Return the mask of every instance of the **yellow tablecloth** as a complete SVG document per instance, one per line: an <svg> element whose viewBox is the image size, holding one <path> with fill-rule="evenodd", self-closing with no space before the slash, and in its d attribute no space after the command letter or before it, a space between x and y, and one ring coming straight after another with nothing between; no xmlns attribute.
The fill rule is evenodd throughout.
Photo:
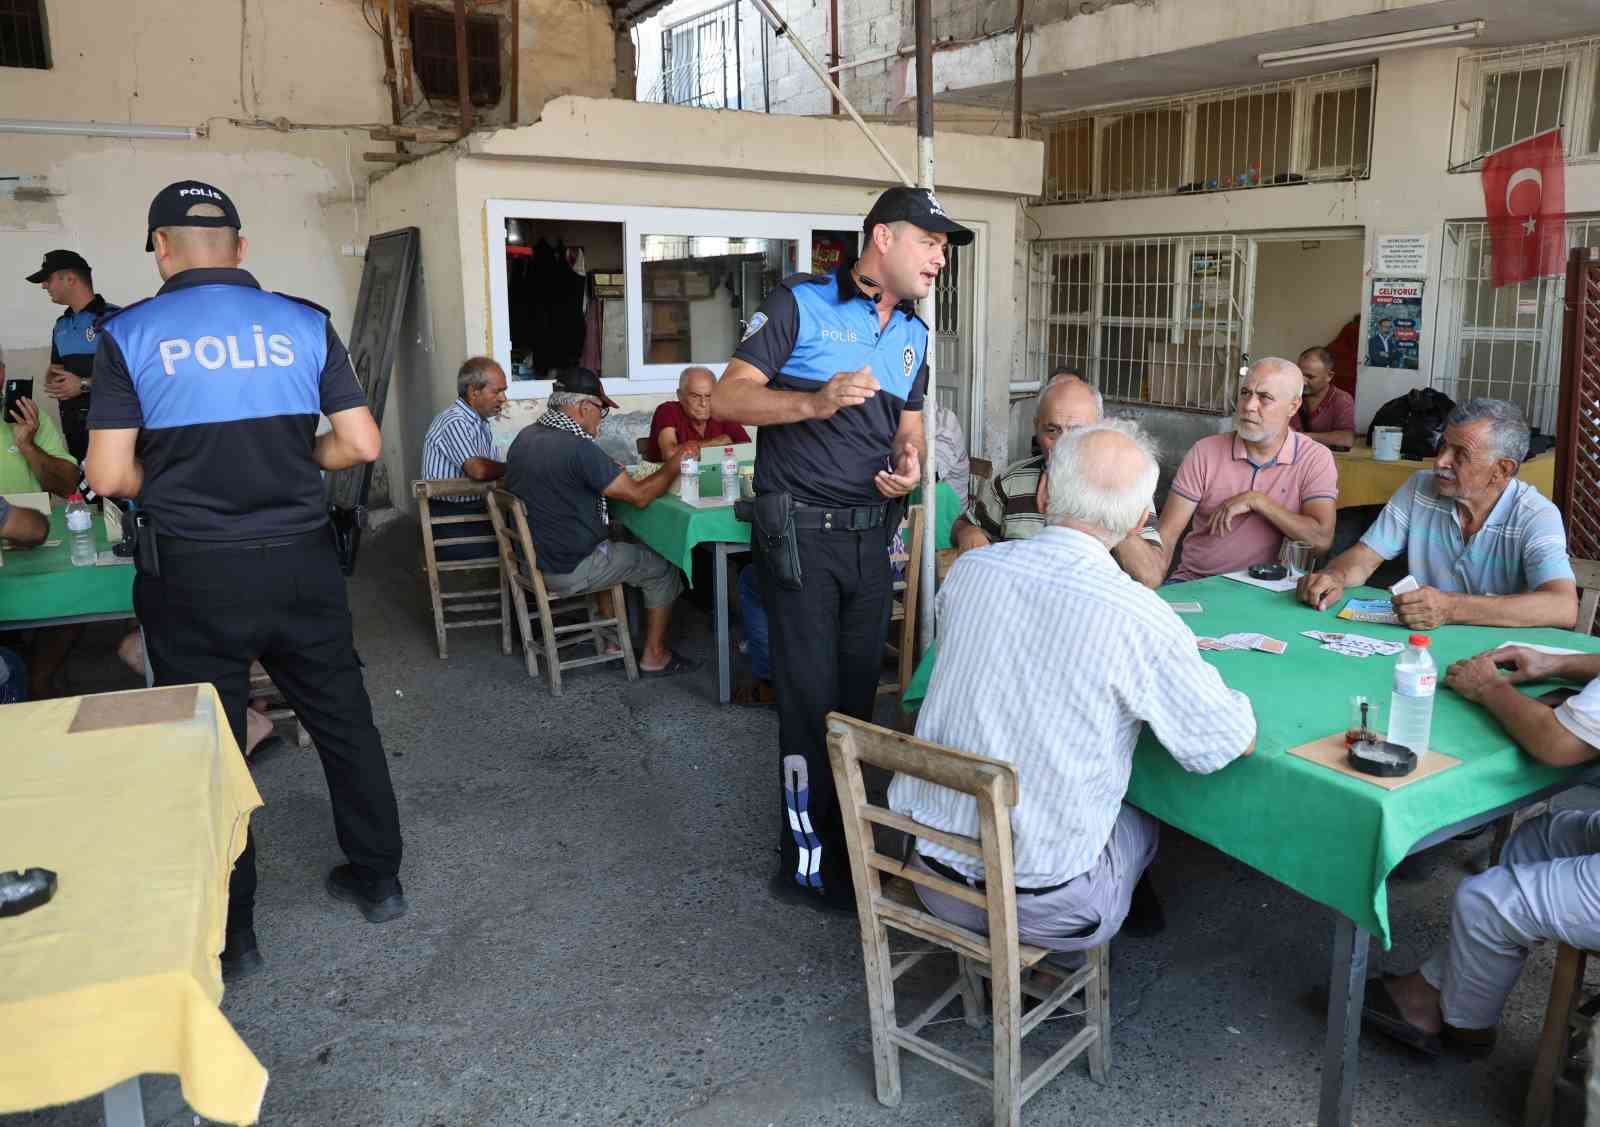
<svg viewBox="0 0 1600 1127"><path fill-rule="evenodd" d="M230 869L243 846L250 812L262 804L210 685L0 706L0 871L42 866L58 873L59 889L50 903L20 916L0 918L0 1113L26 1110L88 1097L142 1073L176 1073L188 1103L205 1118L244 1125L258 1119L268 1074L217 1008L223 991L220 972ZM112 710L125 726L71 732L81 704ZM150 719L162 702L169 719Z"/></svg>
<svg viewBox="0 0 1600 1127"><path fill-rule="evenodd" d="M1431 468L1433 461L1407 460L1384 462L1374 460L1371 447L1359 443L1349 452L1333 451L1339 477L1338 508L1378 505L1384 505L1408 478L1418 471ZM1528 460L1524 463L1518 476L1533 485L1548 498L1553 498L1555 462L1553 451Z"/></svg>

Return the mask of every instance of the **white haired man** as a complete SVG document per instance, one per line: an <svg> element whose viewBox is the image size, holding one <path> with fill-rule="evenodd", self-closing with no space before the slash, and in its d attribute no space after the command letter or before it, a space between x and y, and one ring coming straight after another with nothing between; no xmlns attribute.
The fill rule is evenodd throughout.
<svg viewBox="0 0 1600 1127"><path fill-rule="evenodd" d="M1072 430L1100 422L1104 414L1102 393L1075 375L1055 375L1038 397L1034 418L1037 453L1012 463L993 480L980 480L971 502L951 530L955 546L963 552L984 547L997 541L1029 538L1045 526L1041 489L1050 452L1061 437ZM1158 587L1165 576L1167 562L1152 511L1142 525L1112 549L1112 556L1125 572L1148 587Z"/></svg>
<svg viewBox="0 0 1600 1127"><path fill-rule="evenodd" d="M714 418L711 412L711 401L717 378L709 369L702 366L690 366L681 372L676 398L659 404L652 417L648 448L649 460L661 462L671 459L684 442L695 441L702 449L750 442L748 432L737 423Z"/></svg>
<svg viewBox="0 0 1600 1127"><path fill-rule="evenodd" d="M1155 853L1159 829L1155 820L1124 802L1135 747L1144 724L1190 772L1214 772L1253 749L1256 727L1250 703L1200 658L1190 631L1157 595L1122 572L1110 552L1143 524L1159 470L1150 441L1130 423L1109 421L1065 433L1055 444L1041 491L1046 524L1036 535L961 556L938 597L940 654L918 722L917 736L1016 765L1024 782L1012 819L1021 940L1058 951L1080 951L1106 943L1128 919L1137 885ZM977 836L973 802L932 783L900 775L888 789L891 808L937 830ZM979 888L984 878L981 862L921 839L913 863ZM983 927L981 910L918 886L928 910L967 928ZM1160 906L1148 892L1138 914L1154 929Z"/></svg>
<svg viewBox="0 0 1600 1127"><path fill-rule="evenodd" d="M1515 477L1528 451L1530 432L1518 406L1505 401L1479 398L1460 403L1448 417L1433 469L1416 472L1395 494L1359 542L1298 584L1299 599L1319 610L1332 606L1348 586L1362 585L1383 562L1406 552L1408 569L1420 588L1395 596L1394 607L1403 624L1415 630L1450 624L1514 627L1550 626L1568 629L1576 623L1579 602L1560 512L1535 487Z"/></svg>

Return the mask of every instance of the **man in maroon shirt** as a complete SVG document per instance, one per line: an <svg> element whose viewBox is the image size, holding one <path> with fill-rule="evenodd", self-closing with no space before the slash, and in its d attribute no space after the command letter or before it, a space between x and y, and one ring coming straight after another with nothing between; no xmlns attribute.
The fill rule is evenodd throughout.
<svg viewBox="0 0 1600 1127"><path fill-rule="evenodd" d="M750 442L749 435L740 424L714 419L711 415L711 392L717 380L708 368L693 366L685 369L681 375L676 400L664 402L657 407L651 422L648 457L651 461L664 462L672 457L678 446L689 440L697 441L702 449Z"/></svg>
<svg viewBox="0 0 1600 1127"><path fill-rule="evenodd" d="M1318 347L1309 349L1299 354L1298 363L1304 375L1304 387L1301 407L1290 421L1291 428L1326 446L1350 448L1353 444L1355 403L1352 395L1334 384L1334 361L1328 349Z"/></svg>

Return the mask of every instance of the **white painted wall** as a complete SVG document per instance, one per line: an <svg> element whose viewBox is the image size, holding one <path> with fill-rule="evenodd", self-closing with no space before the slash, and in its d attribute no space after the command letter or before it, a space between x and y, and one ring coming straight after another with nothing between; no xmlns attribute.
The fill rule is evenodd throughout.
<svg viewBox="0 0 1600 1127"><path fill-rule="evenodd" d="M1364 239L1356 238L1314 240L1315 247L1303 248L1301 240L1261 241L1257 251L1256 290L1251 347L1252 356L1279 356L1294 360L1303 349L1328 344L1358 310L1362 294Z"/></svg>

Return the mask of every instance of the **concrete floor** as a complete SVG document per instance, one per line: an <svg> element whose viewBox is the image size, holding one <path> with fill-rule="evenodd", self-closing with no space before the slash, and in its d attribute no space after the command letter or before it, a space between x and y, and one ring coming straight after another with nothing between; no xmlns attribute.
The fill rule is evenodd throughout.
<svg viewBox="0 0 1600 1127"><path fill-rule="evenodd" d="M254 771L267 806L254 817L262 871L257 924L266 970L227 992L223 1010L269 1071L264 1124L423 1127L529 1124L966 1127L989 1123L988 1093L908 1054L903 1059L904 1103L894 1110L875 1102L860 952L853 920L779 904L766 891L776 854L775 717L769 712L720 709L715 703L708 616L696 610L680 615L682 648L707 662L696 675L628 685L619 668L576 671L559 701L525 675L520 655L502 657L493 631L454 632L447 663L435 657L424 585L415 573L415 526L403 521L368 541L352 591L359 643L400 801L407 850L403 876L412 911L401 921L374 927L322 891L322 874L338 860L321 770L313 754L280 754ZM1033 1124L1289 1125L1315 1123L1332 914L1196 841L1169 831L1153 869L1170 924L1159 938L1114 943L1112 1080L1097 1087L1079 1062L1028 1104ZM1425 1060L1373 1037L1362 1037L1358 1124L1517 1124L1550 976L1550 952L1536 952L1504 1016L1500 1047L1488 1061ZM1451 889L1487 851L1487 838L1438 850L1421 877L1392 884L1395 950L1374 952L1374 967L1410 970L1444 934ZM71 664L75 692L134 685L104 657L118 630L96 626ZM197 1123L170 1077L145 1081L149 1122L167 1127ZM99 1122L97 1100L0 1120L0 1124L62 1127ZM939 1027L952 1046L982 1055L984 1040L954 1019ZM1035 1036L1044 1050L1062 1043L1076 1022L1057 1021ZM932 977L908 985L928 998Z"/></svg>

